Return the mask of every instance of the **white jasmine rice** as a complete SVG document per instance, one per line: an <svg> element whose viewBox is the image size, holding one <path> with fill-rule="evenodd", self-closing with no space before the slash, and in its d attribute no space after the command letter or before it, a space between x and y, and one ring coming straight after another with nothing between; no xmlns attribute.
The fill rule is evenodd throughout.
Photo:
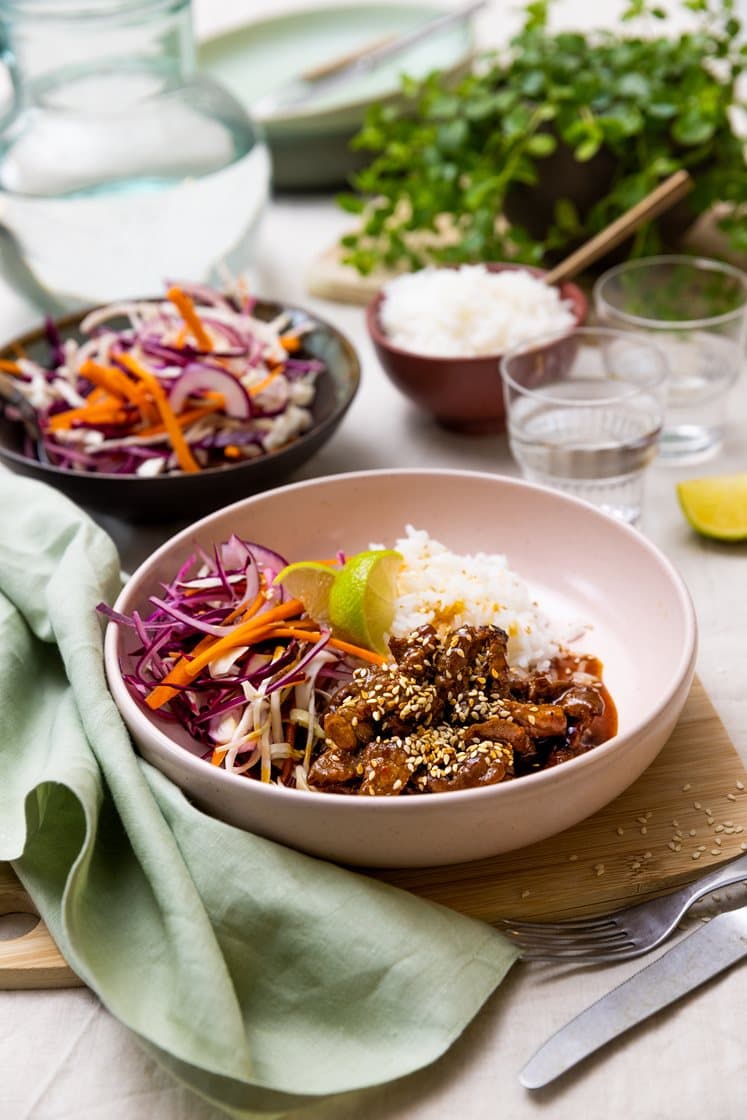
<svg viewBox="0 0 747 1120"><path fill-rule="evenodd" d="M426 532L407 525L404 538L397 540L393 546L402 555L404 562L397 579L398 597L390 634L399 638L428 622L441 630L467 625L497 625L509 634L508 651L510 663L520 668L540 667L557 654L563 645L579 634L579 628L553 621L540 609L527 584L509 567L506 555L481 553L462 555L452 552Z"/></svg>
<svg viewBox="0 0 747 1120"><path fill-rule="evenodd" d="M413 352L444 357L501 354L513 346L548 334L561 333L574 327L575 319L571 304L561 298L559 291L524 269L491 272L483 265L466 265L455 269L431 267L396 277L387 283L379 315L382 327L395 346Z"/></svg>

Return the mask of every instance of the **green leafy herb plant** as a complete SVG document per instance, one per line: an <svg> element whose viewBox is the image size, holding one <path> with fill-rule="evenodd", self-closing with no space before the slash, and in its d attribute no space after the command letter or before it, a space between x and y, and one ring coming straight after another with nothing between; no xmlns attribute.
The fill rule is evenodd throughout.
<svg viewBox="0 0 747 1120"><path fill-rule="evenodd" d="M740 87L747 79L747 48L732 0L680 0L692 26L674 35L665 34L668 15L650 0L629 0L618 31L550 32L547 0L533 0L525 7L523 27L505 51L484 56L454 85L437 71L421 82L404 79L402 103L373 105L353 145L373 154L371 162L353 178L354 192L341 196L340 205L361 217L358 230L343 238L344 259L364 275L380 268L416 268L428 264L502 259L537 265L564 254L641 199L658 183L681 167L690 171L696 184L688 200L691 219L718 203L728 204L719 224L734 249L747 252L747 164L735 117L747 109ZM632 256L668 249L665 221L644 225L629 248ZM521 211L550 189L550 215L541 227Z"/></svg>

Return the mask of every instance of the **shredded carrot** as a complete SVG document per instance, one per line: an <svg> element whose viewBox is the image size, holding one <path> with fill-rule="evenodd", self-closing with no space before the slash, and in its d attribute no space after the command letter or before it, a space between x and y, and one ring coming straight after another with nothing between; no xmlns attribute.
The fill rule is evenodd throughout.
<svg viewBox="0 0 747 1120"><path fill-rule="evenodd" d="M0 370L11 374L15 376L20 375L22 376L22 372L19 367L18 362L4 359L0 359Z"/></svg>
<svg viewBox="0 0 747 1120"><path fill-rule="evenodd" d="M228 752L228 748L223 748L215 747L210 760L213 766L220 766L222 763Z"/></svg>
<svg viewBox="0 0 747 1120"><path fill-rule="evenodd" d="M146 385L160 414L180 466L185 472L194 473L201 469L182 433L176 417L169 404L166 394L154 374L143 366L129 353L123 353L119 359L128 369Z"/></svg>
<svg viewBox="0 0 747 1120"><path fill-rule="evenodd" d="M203 407L197 407L174 415L179 427L184 428L211 414L221 407L220 405L211 403ZM167 431L165 424L161 423L157 423L138 430L135 434L139 437L146 437L155 436L163 434Z"/></svg>
<svg viewBox="0 0 747 1120"><path fill-rule="evenodd" d="M103 366L88 358L80 367L80 373L94 384L101 386L107 389L113 394L128 400L140 409L143 395L141 387L131 382L124 372L113 366Z"/></svg>
<svg viewBox="0 0 747 1120"><path fill-rule="evenodd" d="M301 346L301 341L297 336L289 335L280 336L279 342L288 353L292 353L298 351Z"/></svg>
<svg viewBox="0 0 747 1120"><path fill-rule="evenodd" d="M146 698L146 702L151 709L155 710L161 707L178 692L178 687L185 687L212 661L223 653L240 645L251 644L257 640L256 635L269 631L271 622L284 620L302 612L303 606L300 600L291 599L256 616L252 616L237 625L231 633L220 638L213 639L207 644L203 645L204 639L199 644L202 648L194 650L191 658L183 658L173 667L160 684L153 689Z"/></svg>
<svg viewBox="0 0 747 1120"><path fill-rule="evenodd" d="M185 323L192 333L200 349L211 351L213 347L209 336L195 309L192 299L178 287L174 286L168 290L167 297L178 309Z"/></svg>
<svg viewBox="0 0 747 1120"><path fill-rule="evenodd" d="M128 422L130 418L126 410L122 408L120 402L109 402L105 401L76 408L69 409L55 414L50 417L47 426L50 431L57 431L71 428L75 423L87 423L97 426L103 424L119 424Z"/></svg>
<svg viewBox="0 0 747 1120"><path fill-rule="evenodd" d="M337 638L329 638L329 645L376 665L383 665L387 658L375 652ZM301 629L294 625L285 627L274 628L268 632L267 637L293 637L306 641L317 641L321 639L321 632ZM254 641L260 641L257 637Z"/></svg>
<svg viewBox="0 0 747 1120"><path fill-rule="evenodd" d="M110 407L119 408L121 404L121 400L115 395L103 387L95 386L88 395L86 399L89 405L97 405L106 404Z"/></svg>
<svg viewBox="0 0 747 1120"><path fill-rule="evenodd" d="M240 458L242 453L240 448L237 446L229 443L224 449L225 457L231 459L236 459Z"/></svg>
<svg viewBox="0 0 747 1120"><path fill-rule="evenodd" d="M282 365L278 365L264 378L259 382L254 385L249 387L248 391L250 396L254 396L270 385L282 371Z"/></svg>

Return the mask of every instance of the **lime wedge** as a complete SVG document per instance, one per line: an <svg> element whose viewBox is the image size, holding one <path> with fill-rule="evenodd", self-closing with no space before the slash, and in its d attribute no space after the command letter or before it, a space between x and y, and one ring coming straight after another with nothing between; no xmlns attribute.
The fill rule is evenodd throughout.
<svg viewBox="0 0 747 1120"><path fill-rule="evenodd" d="M329 622L329 601L330 591L334 582L337 570L320 562L310 561L300 561L291 564L282 569L275 578L275 582L280 583L291 597L299 599L303 604L305 610L312 619L321 622Z"/></svg>
<svg viewBox="0 0 747 1120"><path fill-rule="evenodd" d="M682 511L690 524L699 534L722 541L738 541L747 539L747 472L729 476L715 476L681 482L677 486L677 492Z"/></svg>
<svg viewBox="0 0 747 1120"><path fill-rule="evenodd" d="M338 636L358 645L387 655L386 637L393 620L396 603L396 577L402 561L401 555L393 550L370 550L353 555L336 574L329 595L329 621Z"/></svg>

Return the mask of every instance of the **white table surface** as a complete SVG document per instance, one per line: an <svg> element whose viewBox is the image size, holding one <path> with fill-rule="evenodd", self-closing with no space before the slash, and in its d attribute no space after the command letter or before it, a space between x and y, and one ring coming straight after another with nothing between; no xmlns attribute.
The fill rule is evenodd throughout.
<svg viewBox="0 0 747 1120"><path fill-rule="evenodd" d="M517 965L448 1054L432 1067L396 1083L316 1106L293 1116L310 1120L478 1120L537 1120L546 1115L556 1120L666 1120L706 1114L714 1120L743 1120L747 1107L747 965L739 966L609 1047L556 1085L533 1095L520 1087L517 1071L545 1038L572 1015L639 967L632 963L562 975ZM0 993L0 1119L11 1120L217 1120L219 1114L161 1072L88 990ZM256 280L260 294L304 304L335 322L357 346L363 363L362 389L336 437L297 477L387 466L439 466L515 474L503 436L465 437L443 431L408 405L381 373L366 336L361 309L308 298L303 279L308 264L334 241L348 222L328 196L275 199L262 226ZM642 529L677 565L692 592L700 627L699 675L747 764L747 593L747 545L724 546L697 538L688 528L676 504L675 483L694 469L654 467L650 473ZM728 473L746 469L747 387L744 377L732 395L728 436L722 455L696 473ZM197 6L197 24L202 32L294 4L206 0ZM0 340L37 321L37 312L6 285L0 288ZM619 7L610 0L575 0L563 6L565 18L608 23ZM132 534L113 523L111 529L130 564L149 551L163 533ZM502 40L504 2L495 2L494 11L481 18L480 31L486 41ZM293 246L292 256L277 248Z"/></svg>

